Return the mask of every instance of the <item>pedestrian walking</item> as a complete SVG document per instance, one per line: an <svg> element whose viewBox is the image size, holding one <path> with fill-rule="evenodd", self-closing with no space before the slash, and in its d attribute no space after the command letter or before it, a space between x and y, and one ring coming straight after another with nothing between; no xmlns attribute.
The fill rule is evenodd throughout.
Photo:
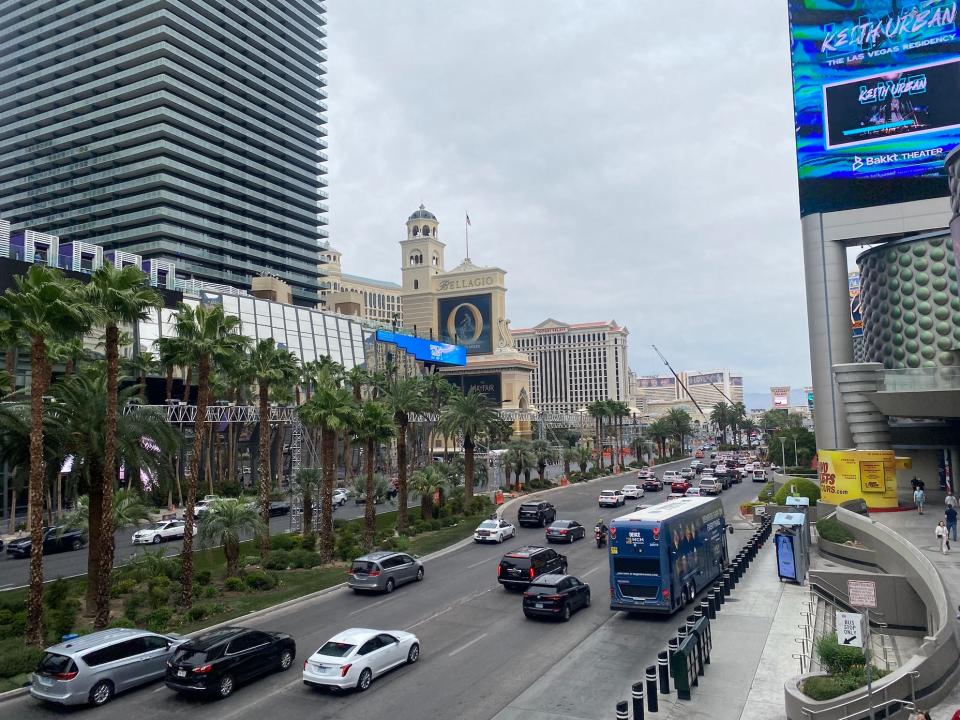
<svg viewBox="0 0 960 720"><path fill-rule="evenodd" d="M957 508L957 499L952 490L948 489L944 500L945 506L950 507Z"/></svg>
<svg viewBox="0 0 960 720"><path fill-rule="evenodd" d="M914 476L911 480L912 489L915 491L919 488L920 488L920 481L917 476Z"/></svg>
<svg viewBox="0 0 960 720"><path fill-rule="evenodd" d="M923 489L918 486L914 491L913 495L913 499L916 506L918 510L918 514L923 515L923 506L925 499L925 494Z"/></svg>
<svg viewBox="0 0 960 720"><path fill-rule="evenodd" d="M941 520L935 530L935 534L939 541L941 553L946 555L950 549L949 535L944 521Z"/></svg>
<svg viewBox="0 0 960 720"><path fill-rule="evenodd" d="M948 506L945 511L945 522L951 541L957 541L957 531L958 511L953 506Z"/></svg>

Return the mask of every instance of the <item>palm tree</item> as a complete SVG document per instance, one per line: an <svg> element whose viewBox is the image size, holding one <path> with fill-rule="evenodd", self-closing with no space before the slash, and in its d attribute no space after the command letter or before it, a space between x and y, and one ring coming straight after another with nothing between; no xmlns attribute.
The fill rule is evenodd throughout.
<svg viewBox="0 0 960 720"><path fill-rule="evenodd" d="M756 424L752 418L744 417L739 423L739 428L746 437L746 443L748 447L751 445L751 435L757 428Z"/></svg>
<svg viewBox="0 0 960 720"><path fill-rule="evenodd" d="M423 379L425 395L428 399L428 412L431 418L429 422L423 424L426 430L427 446L427 464L432 464L436 440L434 436L437 429L440 412L456 388L438 372L426 374ZM446 448L446 439L443 444Z"/></svg>
<svg viewBox="0 0 960 720"><path fill-rule="evenodd" d="M143 521L150 520L150 510L137 491L122 488L115 491L112 506L112 523L115 529L119 529L138 525ZM65 527L79 528L89 533L90 500L88 495L80 495L75 500L73 510L64 516L61 524Z"/></svg>
<svg viewBox="0 0 960 720"><path fill-rule="evenodd" d="M365 467L366 477L365 500L364 547L368 552L373 546L375 535L374 475L376 455L378 447L394 436L395 430L391 409L380 401L368 400L361 405L356 415L353 428L358 440L364 444Z"/></svg>
<svg viewBox="0 0 960 720"><path fill-rule="evenodd" d="M65 439L62 454L75 456L72 473L88 487L90 541L88 549L87 610L102 615L99 596L100 574L105 568L109 576L113 565L104 565L101 555L104 543L99 540L104 524L102 514L104 504L102 500L106 437L106 404L102 401L107 393L106 373L102 361L85 367L81 372L54 385L51 391L57 402L51 420ZM119 414L114 438L116 462L131 472L143 470L159 480L169 468L166 459L178 449L181 436L167 423L164 414L152 408L142 408L132 412ZM137 387L126 387L118 391L118 406L126 407L137 404ZM146 444L143 438L149 438L156 450Z"/></svg>
<svg viewBox="0 0 960 720"><path fill-rule="evenodd" d="M271 385L290 386L300 374L298 358L286 348L277 347L273 338L259 340L247 357L249 370L256 379L259 403L259 458L258 481L258 501L262 522L269 527L269 502L270 488L269 465L269 419L270 407L269 402ZM260 538L260 553L261 561L266 560L270 547L269 533L263 533Z"/></svg>
<svg viewBox="0 0 960 720"><path fill-rule="evenodd" d="M140 399L146 401L147 377L157 372L161 367L160 362L155 354L149 351L140 350L124 362L124 372L132 376L137 376L140 387Z"/></svg>
<svg viewBox="0 0 960 720"><path fill-rule="evenodd" d="M324 562L329 562L333 556L334 544L332 514L332 497L335 479L336 459L336 439L338 433L356 424L353 416L355 409L352 394L329 378L322 378L315 388L310 400L306 401L298 410L301 420L307 426L321 429L321 455L324 481L321 496L321 515L320 519L321 555Z"/></svg>
<svg viewBox="0 0 960 720"><path fill-rule="evenodd" d="M520 482L520 475L523 474L527 480L532 469L536 467L536 456L532 451L530 442L523 440L515 440L510 443L504 456L505 467L512 468L516 476L516 483L519 488Z"/></svg>
<svg viewBox="0 0 960 720"><path fill-rule="evenodd" d="M27 610L26 643L40 647L43 642L42 617L43 567L42 538L43 531L42 516L45 467L43 450L44 420L44 397L49 378L48 343L52 340L82 334L92 323L92 311L82 297L77 281L66 279L60 271L41 265L32 265L23 276L14 277L14 287L7 289L0 300L0 310L22 338L30 342L31 392L30 466L28 500L30 508L30 533L32 543Z"/></svg>
<svg viewBox="0 0 960 720"><path fill-rule="evenodd" d="M558 454L556 450L545 440L538 439L533 442L531 448L536 458L536 464L539 480L542 486L545 482L545 470L548 464L557 460Z"/></svg>
<svg viewBox="0 0 960 720"><path fill-rule="evenodd" d="M159 354L159 363L163 368L165 376L165 401L171 401L173 392L173 385L175 370L183 359L183 344L178 337L164 337L159 339L155 342L155 346Z"/></svg>
<svg viewBox="0 0 960 720"><path fill-rule="evenodd" d="M452 393L441 411L438 426L445 434L452 436L462 433L464 454L464 507L467 512L471 512L474 487L475 452L476 442L485 439L500 418L487 397L473 388L467 395L457 392Z"/></svg>
<svg viewBox="0 0 960 720"><path fill-rule="evenodd" d="M433 519L434 497L435 493L446 485L447 481L446 476L437 465L429 465L411 475L411 489L421 497L421 519L427 521Z"/></svg>
<svg viewBox="0 0 960 720"><path fill-rule="evenodd" d="M313 535L313 500L322 491L323 481L322 472L316 468L302 468L295 479L302 497L303 519L302 536L307 537Z"/></svg>
<svg viewBox="0 0 960 720"><path fill-rule="evenodd" d="M683 452L686 437L692 434L693 430L692 419L687 411L681 408L674 408L669 411L665 419L671 433L676 438L679 445L680 452Z"/></svg>
<svg viewBox="0 0 960 720"><path fill-rule="evenodd" d="M666 444L668 439L673 435L672 430L665 418L659 418L648 426L647 430L649 435L657 445L658 454L661 458L665 458L667 454Z"/></svg>
<svg viewBox="0 0 960 720"><path fill-rule="evenodd" d="M586 406L587 412L595 420L596 432L596 443L595 448L597 455L597 466L603 468L602 456L603 448L603 420L607 415L608 408L604 402L599 400L590 403Z"/></svg>
<svg viewBox="0 0 960 720"><path fill-rule="evenodd" d="M741 442L742 422L747 418L746 408L742 402L735 402L730 406L729 415L729 419L732 433L735 438L735 442L739 445Z"/></svg>
<svg viewBox="0 0 960 720"><path fill-rule="evenodd" d="M366 369L360 366L355 366L344 373L344 383L352 392L355 404L359 407L362 402L363 388L370 382L370 374ZM351 480L353 473L353 461L351 445L351 433L345 433L343 439L343 447L342 451L344 470L344 478L347 483Z"/></svg>
<svg viewBox="0 0 960 720"><path fill-rule="evenodd" d="M722 441L725 445L727 434L727 428L730 422L731 412L730 406L725 401L720 401L714 407L710 414L710 421L716 426L722 437Z"/></svg>
<svg viewBox="0 0 960 720"><path fill-rule="evenodd" d="M579 445L572 449L575 451L575 459L579 466L581 474L585 474L587 471L588 465L591 458L591 453L589 448L583 445Z"/></svg>
<svg viewBox="0 0 960 720"><path fill-rule="evenodd" d="M120 325L130 325L149 318L151 309L162 307L163 302L159 293L150 287L146 274L134 265L117 268L109 261L94 271L89 283L84 288L87 301L97 313L96 322L104 327L106 363L106 389L105 438L101 502L104 506L101 513L102 529L91 536L90 543L101 542L99 583L97 590L97 613L94 624L97 629L105 628L109 621L110 579L114 556L114 537L112 501L117 465L115 457L117 422L117 398L119 375L119 343Z"/></svg>
<svg viewBox="0 0 960 720"><path fill-rule="evenodd" d="M227 577L239 576L240 539L242 534L251 533L258 537L268 533L267 525L263 522L254 506L239 498L224 498L215 501L204 516L204 521L199 528L199 540L205 544L209 542L223 546L227 569Z"/></svg>
<svg viewBox="0 0 960 720"><path fill-rule="evenodd" d="M385 391L385 401L392 411L396 428L397 442L397 464L398 468L397 483L397 532L404 533L408 527L407 446L407 432L411 414L425 412L429 406L423 391L422 381L418 378L394 378L388 381Z"/></svg>
<svg viewBox="0 0 960 720"><path fill-rule="evenodd" d="M561 458L564 466L564 477L569 480L571 471L571 463L575 462L580 458L579 447L567 447L563 449Z"/></svg>
<svg viewBox="0 0 960 720"><path fill-rule="evenodd" d="M179 303L175 317L176 336L182 340L182 356L189 365L198 367L198 393L193 448L191 456L186 505L184 514L185 524L182 551L182 605L188 607L193 603L193 540L194 512L202 452L207 433L206 415L209 397L209 381L212 367L221 366L247 345L248 340L236 332L240 322L239 318L225 315L222 305L200 305L193 307Z"/></svg>

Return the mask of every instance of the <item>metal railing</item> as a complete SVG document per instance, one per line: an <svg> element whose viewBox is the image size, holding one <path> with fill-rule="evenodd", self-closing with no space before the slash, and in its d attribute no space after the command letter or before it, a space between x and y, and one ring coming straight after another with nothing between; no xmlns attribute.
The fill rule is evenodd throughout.
<svg viewBox="0 0 960 720"><path fill-rule="evenodd" d="M932 367L930 368L910 368L885 370L882 374L882 391L895 392L960 389L960 367Z"/></svg>

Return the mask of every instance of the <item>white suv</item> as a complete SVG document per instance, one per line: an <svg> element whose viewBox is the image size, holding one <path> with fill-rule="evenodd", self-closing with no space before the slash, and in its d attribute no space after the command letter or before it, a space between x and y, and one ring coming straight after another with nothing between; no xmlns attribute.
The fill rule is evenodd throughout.
<svg viewBox="0 0 960 720"><path fill-rule="evenodd" d="M623 492L619 490L602 490L598 499L598 505L601 507L607 506L618 507L625 504L625 498Z"/></svg>
<svg viewBox="0 0 960 720"><path fill-rule="evenodd" d="M153 526L136 531L132 538L132 544L151 544L180 539L184 538L185 530L185 524L183 520L168 520L155 523ZM196 525L193 526L193 535L196 535L197 529Z"/></svg>
<svg viewBox="0 0 960 720"><path fill-rule="evenodd" d="M332 499L332 503L334 507L343 506L347 501L348 495L348 491L343 488L336 488L333 492Z"/></svg>
<svg viewBox="0 0 960 720"><path fill-rule="evenodd" d="M675 470L668 470L663 473L662 479L665 484L671 484L675 481L683 480L679 472Z"/></svg>

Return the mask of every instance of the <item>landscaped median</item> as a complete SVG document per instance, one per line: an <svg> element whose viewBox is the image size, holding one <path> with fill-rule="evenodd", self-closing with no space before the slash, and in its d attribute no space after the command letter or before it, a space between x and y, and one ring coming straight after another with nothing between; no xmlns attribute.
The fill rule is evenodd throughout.
<svg viewBox="0 0 960 720"><path fill-rule="evenodd" d="M145 550L132 563L115 569L112 579L112 627L143 627L153 631L186 634L343 584L350 560L362 553L363 518L346 521L335 520L335 562L322 567L313 546L316 538L285 534L271 537L272 552L261 567L256 540L241 543L241 574L227 578L222 548L209 548L195 552L195 599L192 607L184 611L177 607L180 591L180 559ZM456 514L442 510L433 520L421 520L419 508L411 509L409 534L401 536L393 534L396 512L377 514L377 548L400 550L421 556L436 552L471 536L476 527L492 510L487 498L477 498L472 514ZM0 593L0 693L24 686L43 652L24 644L26 588ZM81 614L86 581L83 577L55 581L46 586L44 596L44 624L48 644L58 643L63 635L74 632L82 634L93 631L90 620Z"/></svg>

